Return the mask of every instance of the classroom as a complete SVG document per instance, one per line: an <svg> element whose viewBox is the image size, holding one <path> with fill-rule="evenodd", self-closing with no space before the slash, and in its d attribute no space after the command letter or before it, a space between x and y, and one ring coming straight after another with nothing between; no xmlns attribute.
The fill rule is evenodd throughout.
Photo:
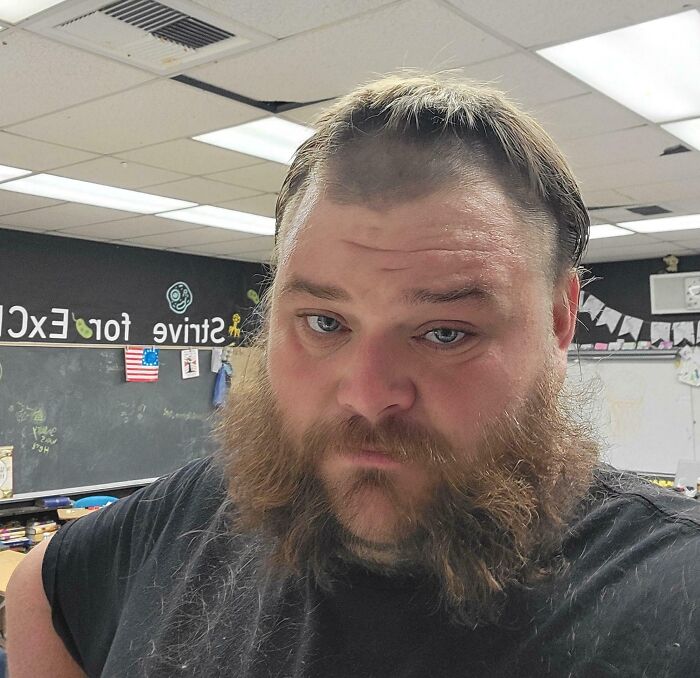
<svg viewBox="0 0 700 678"><path fill-rule="evenodd" d="M0 0L0 677L11 676L288 676L296 678L391 678L469 675L678 677L700 671L700 628L690 609L700 591L700 447L700 0L361 0ZM542 555L551 571L551 584L530 583ZM35 600L21 617L16 600Z"/></svg>

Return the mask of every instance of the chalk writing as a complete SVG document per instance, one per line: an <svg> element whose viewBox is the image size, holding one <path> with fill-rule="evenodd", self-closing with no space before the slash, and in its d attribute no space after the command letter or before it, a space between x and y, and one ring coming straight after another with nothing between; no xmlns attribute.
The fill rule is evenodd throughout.
<svg viewBox="0 0 700 678"><path fill-rule="evenodd" d="M8 407L9 412L14 414L18 423L29 421L40 424L45 422L46 416L43 408L39 407L38 408L29 406L21 402L16 402Z"/></svg>
<svg viewBox="0 0 700 678"><path fill-rule="evenodd" d="M168 408L164 408L163 412L163 416L166 418L176 420L183 420L187 421L194 420L198 420L203 421L207 420L209 415L205 414L199 414L195 412L175 412Z"/></svg>
<svg viewBox="0 0 700 678"><path fill-rule="evenodd" d="M138 421L142 421L147 408L146 404L125 403L120 403L122 409L119 413L123 423L129 423L132 419L136 419Z"/></svg>
<svg viewBox="0 0 700 678"><path fill-rule="evenodd" d="M39 452L43 454L48 454L54 445L58 442L57 431L57 427L50 427L46 425L33 425L32 430L33 441L31 450Z"/></svg>

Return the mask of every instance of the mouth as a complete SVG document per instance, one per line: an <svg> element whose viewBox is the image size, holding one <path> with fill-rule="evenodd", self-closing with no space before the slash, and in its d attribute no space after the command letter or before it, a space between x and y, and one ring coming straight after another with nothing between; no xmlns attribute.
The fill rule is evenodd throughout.
<svg viewBox="0 0 700 678"><path fill-rule="evenodd" d="M344 453L342 456L352 464L366 467L383 468L397 468L401 466L402 462L398 461L388 454L377 450L369 449L361 449L359 450Z"/></svg>

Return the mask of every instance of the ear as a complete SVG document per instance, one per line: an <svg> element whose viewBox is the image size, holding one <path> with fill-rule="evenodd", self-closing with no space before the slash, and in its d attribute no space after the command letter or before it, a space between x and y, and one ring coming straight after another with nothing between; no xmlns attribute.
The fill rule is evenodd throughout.
<svg viewBox="0 0 700 678"><path fill-rule="evenodd" d="M559 349L566 352L574 336L576 325L580 290L581 288L579 276L576 270L572 270L563 275L554 288L553 311L553 328Z"/></svg>

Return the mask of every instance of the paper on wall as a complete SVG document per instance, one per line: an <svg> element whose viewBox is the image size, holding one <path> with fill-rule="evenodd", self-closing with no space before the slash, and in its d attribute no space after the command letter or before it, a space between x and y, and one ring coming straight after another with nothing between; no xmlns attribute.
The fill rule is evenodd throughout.
<svg viewBox="0 0 700 678"><path fill-rule="evenodd" d="M700 348L694 347L686 346L681 349L678 360L676 364L678 370L677 375L680 382L693 386L700 386Z"/></svg>
<svg viewBox="0 0 700 678"><path fill-rule="evenodd" d="M695 343L694 323L691 321L682 321L673 323L673 341L674 345L679 345L683 340L687 340L691 344Z"/></svg>
<svg viewBox="0 0 700 678"><path fill-rule="evenodd" d="M671 327L671 323L667 322L651 322L651 329L650 333L651 343L654 344L659 341L670 341Z"/></svg>
<svg viewBox="0 0 700 678"><path fill-rule="evenodd" d="M635 341L638 339L643 322L643 320L632 316L625 316L619 329L618 335L631 335Z"/></svg>
<svg viewBox="0 0 700 678"><path fill-rule="evenodd" d="M187 379L197 377L199 376L199 356L198 349L194 348L181 350L181 364L182 378Z"/></svg>
<svg viewBox="0 0 700 678"><path fill-rule="evenodd" d="M622 315L620 312L609 307L605 307L595 323L598 326L606 325L612 334L614 331Z"/></svg>
<svg viewBox="0 0 700 678"><path fill-rule="evenodd" d="M587 297L585 301L582 305L580 309L580 313L586 313L593 319L597 316L604 307L604 303L592 294Z"/></svg>
<svg viewBox="0 0 700 678"><path fill-rule="evenodd" d="M0 446L0 498L9 498L13 496L13 446Z"/></svg>
<svg viewBox="0 0 700 678"><path fill-rule="evenodd" d="M221 367L222 363L223 347L214 347L211 352L211 373L218 373Z"/></svg>

